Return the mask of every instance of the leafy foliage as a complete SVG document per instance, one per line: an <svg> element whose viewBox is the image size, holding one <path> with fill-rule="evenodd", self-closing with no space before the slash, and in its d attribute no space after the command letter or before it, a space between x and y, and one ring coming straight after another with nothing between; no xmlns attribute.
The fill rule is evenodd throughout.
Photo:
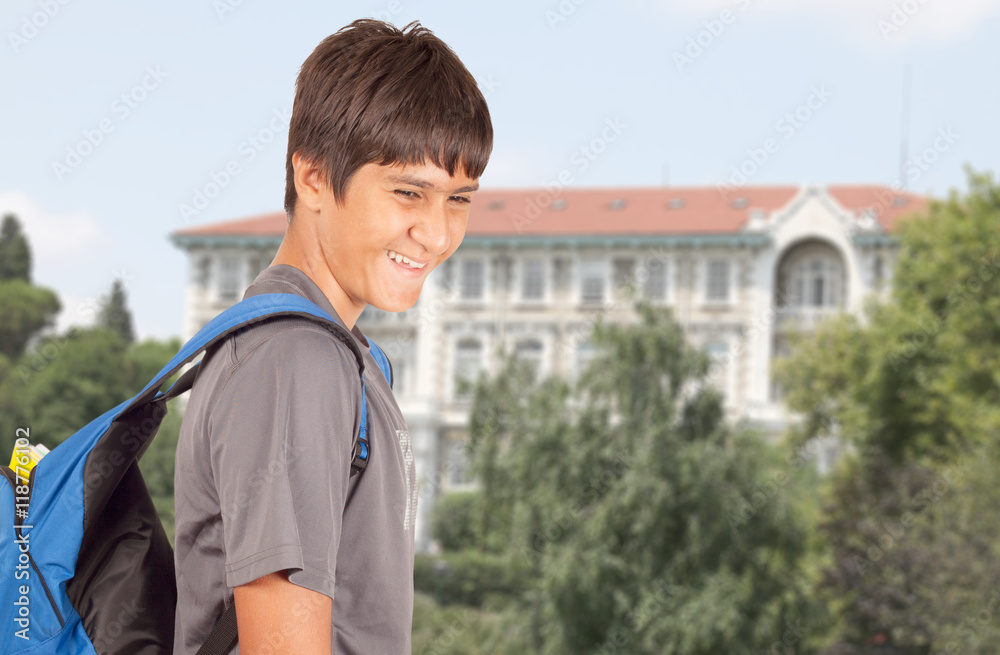
<svg viewBox="0 0 1000 655"><path fill-rule="evenodd" d="M518 596L529 583L527 578L528 570L525 566L511 566L509 559L502 554L491 553L469 548L437 555L419 554L415 557L414 588L431 596L441 605L463 605L477 608L486 605L505 605Z"/></svg>
<svg viewBox="0 0 1000 655"><path fill-rule="evenodd" d="M432 519L431 530L443 549L452 551L479 547L478 532L475 528L476 518L480 513L482 508L481 492L476 491L445 493L435 504Z"/></svg>
<svg viewBox="0 0 1000 655"><path fill-rule="evenodd" d="M499 613L459 606L441 607L430 597L419 592L415 594L413 618L412 651L414 655L484 655L511 651L504 650L511 628Z"/></svg>
<svg viewBox="0 0 1000 655"><path fill-rule="evenodd" d="M16 216L12 214L6 214L0 227L0 282L14 280L19 280L27 283L31 282L31 252L27 239Z"/></svg>
<svg viewBox="0 0 1000 655"><path fill-rule="evenodd" d="M32 338L44 329L52 326L61 307L59 300L55 293L47 289L33 286L24 280L0 281L0 353L13 360L20 356Z"/></svg>
<svg viewBox="0 0 1000 655"><path fill-rule="evenodd" d="M498 377L478 383L470 423L471 452L485 503L476 528L481 536L497 530L508 534L506 553L510 567L526 567L528 574L517 614L527 629L524 646L529 652L564 653L623 652L636 653L751 653L787 639L786 644L821 638L814 625L810 634L794 628L812 620L813 610L804 594L810 584L800 565L808 555L807 521L790 497L797 485L796 471L783 467L759 436L726 427L720 395L706 384L708 356L687 346L683 332L666 311L640 306L639 324L626 326L596 324L593 337L602 353L576 383L558 379L535 380L531 368L509 357ZM761 501L741 514L750 496Z"/></svg>
<svg viewBox="0 0 1000 655"><path fill-rule="evenodd" d="M1000 190L987 175L970 174L970 192L963 196L953 192L947 201L931 201L926 214L902 222L900 254L890 302L868 304L862 322L846 316L822 326L815 336L796 344L796 355L785 361L777 370L789 407L804 414L808 419L800 436L804 439L830 431L831 426L862 452L884 453L896 461L928 459L946 461L1000 429L1000 273Z"/></svg>
<svg viewBox="0 0 1000 655"><path fill-rule="evenodd" d="M821 531L830 545L832 560L825 570L820 590L837 609L841 621L828 655L849 655L876 646L923 654L933 649L948 652L991 652L985 645L996 630L990 621L969 625L989 604L999 581L984 563L993 559L998 529L997 495L986 471L995 467L1000 423L1000 232L1000 189L988 175L971 173L968 193L953 192L946 201L932 201L925 214L904 221L892 295L887 302L869 302L862 319L841 318L823 325L810 341L803 340L778 372L789 406L807 418L797 438L834 433L854 451L833 480ZM1000 611L1000 598L991 605Z"/></svg>
<svg viewBox="0 0 1000 655"><path fill-rule="evenodd" d="M56 446L92 420L133 396L164 366L180 347L179 339L168 342L147 341L129 346L112 331L101 328L73 329L64 334L45 338L19 359L16 365L0 356L0 454L12 452L16 427L30 427L32 443L42 443L51 448ZM174 458L181 416L174 406L166 415L155 438L139 464L168 532L172 536Z"/></svg>
<svg viewBox="0 0 1000 655"><path fill-rule="evenodd" d="M116 333L124 343L131 344L135 341L131 312L128 310L126 296L122 282L116 279L113 283L111 291L108 297L104 299L97 317L97 324Z"/></svg>

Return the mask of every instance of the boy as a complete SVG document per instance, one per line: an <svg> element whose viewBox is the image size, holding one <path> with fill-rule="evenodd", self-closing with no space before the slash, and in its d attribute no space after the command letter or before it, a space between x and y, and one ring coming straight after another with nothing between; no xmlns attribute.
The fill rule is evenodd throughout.
<svg viewBox="0 0 1000 655"><path fill-rule="evenodd" d="M323 41L305 61L298 76L287 150L285 208L290 221L276 258L245 293L296 293L323 307L343 329L333 330L300 318L280 318L251 326L209 350L199 370L181 429L175 473L177 609L175 653L195 653L234 596L241 651L391 655L410 652L416 476L406 423L356 321L366 305L397 312L412 307L428 274L452 254L464 237L470 204L492 149L492 127L486 103L475 81L450 48L415 22L402 31L378 20L358 20ZM351 477L352 447L360 426L361 394L358 356L364 362L371 456L365 471Z"/></svg>

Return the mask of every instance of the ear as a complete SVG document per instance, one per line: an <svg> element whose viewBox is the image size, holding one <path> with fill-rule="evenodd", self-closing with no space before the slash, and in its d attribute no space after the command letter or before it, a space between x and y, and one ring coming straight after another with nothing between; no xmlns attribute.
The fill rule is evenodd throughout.
<svg viewBox="0 0 1000 655"><path fill-rule="evenodd" d="M297 196L297 204L304 208L314 212L319 212L324 194L324 187L325 183L320 169L317 165L302 156L300 151L293 154L292 160L294 175L294 180Z"/></svg>

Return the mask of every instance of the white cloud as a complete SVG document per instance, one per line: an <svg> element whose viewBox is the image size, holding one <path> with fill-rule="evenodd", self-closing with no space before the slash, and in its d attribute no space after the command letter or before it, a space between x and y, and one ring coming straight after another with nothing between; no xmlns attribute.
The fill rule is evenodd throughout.
<svg viewBox="0 0 1000 655"><path fill-rule="evenodd" d="M59 295L63 305L56 328L62 329L72 324L88 324L92 322L94 303L100 294L93 294L94 289L106 290L113 276L105 264L113 242L112 238L103 232L98 221L87 212L58 214L49 212L23 192L0 192L0 216L11 213L17 216L29 241L33 257L32 276L37 283L54 289Z"/></svg>
<svg viewBox="0 0 1000 655"><path fill-rule="evenodd" d="M31 245L36 264L36 270L43 264L90 253L94 248L109 242L107 237L103 235L97 222L93 217L84 212L69 214L50 214L22 192L0 192L0 214L14 213L19 219Z"/></svg>
<svg viewBox="0 0 1000 655"><path fill-rule="evenodd" d="M840 21L843 27L856 35L871 41L899 45L915 42L945 42L955 40L977 27L984 18L1000 12L1000 0L864 0L727 0L671 0L667 3L650 0L631 0L634 4L679 10L709 18L727 7L737 14L752 13L757 15L801 13L820 14Z"/></svg>

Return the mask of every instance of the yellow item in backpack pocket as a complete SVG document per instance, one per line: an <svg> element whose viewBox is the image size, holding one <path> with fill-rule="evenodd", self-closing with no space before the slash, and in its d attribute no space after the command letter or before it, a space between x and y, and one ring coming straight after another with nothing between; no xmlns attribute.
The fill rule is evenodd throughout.
<svg viewBox="0 0 1000 655"><path fill-rule="evenodd" d="M31 445L25 438L20 438L16 440L9 467L18 477L26 480L32 468L49 452L48 448L41 444L35 445Z"/></svg>

